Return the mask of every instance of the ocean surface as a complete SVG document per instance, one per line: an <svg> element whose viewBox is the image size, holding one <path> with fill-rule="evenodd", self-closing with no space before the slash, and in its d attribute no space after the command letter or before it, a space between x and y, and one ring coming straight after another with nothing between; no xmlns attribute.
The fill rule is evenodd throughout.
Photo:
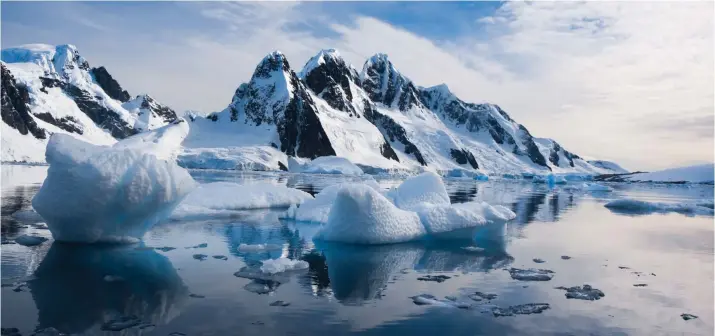
<svg viewBox="0 0 715 336"><path fill-rule="evenodd" d="M445 179L452 202L484 201L509 207L518 217L507 224L503 236L465 240L370 246L332 244L312 240L319 225L279 220L282 209L246 211L236 215L193 221L173 220L154 227L138 245L78 245L47 242L34 248L10 243L21 234L34 234L52 238L48 230L38 221L14 215L30 208L30 202L46 175L46 167L2 165L2 265L1 327L16 328L24 336L49 327L68 334L91 335L600 335L713 335L713 217L678 214L641 214L615 213L603 206L610 200L624 198L671 203L713 200L713 186L612 184L613 192L596 192L517 181L478 182L470 179ZM239 183L271 182L315 193L328 185L348 181L360 181L359 177L216 171L192 171L197 182L229 181ZM282 257L305 260L310 268L266 279L250 279L234 275L244 267L255 267L265 260ZM553 271L550 281L522 281L511 278L510 268L538 268ZM586 285L602 291L604 296L592 301L566 298L567 290L554 288ZM515 311L531 302L547 308L539 313L496 316L495 311ZM264 251L239 251L239 244L274 244L274 248ZM423 294L435 296L431 305L417 305L411 297ZM376 178L384 189L401 184L401 178ZM426 276L446 276L437 281L424 281ZM680 316L687 313L698 317L687 321Z"/></svg>

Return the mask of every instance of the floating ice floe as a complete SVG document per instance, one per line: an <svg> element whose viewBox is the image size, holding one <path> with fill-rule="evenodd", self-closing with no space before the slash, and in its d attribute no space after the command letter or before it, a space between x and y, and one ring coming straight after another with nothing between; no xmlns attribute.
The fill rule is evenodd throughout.
<svg viewBox="0 0 715 336"><path fill-rule="evenodd" d="M247 244L241 243L237 249L241 252L256 252L272 250L278 250L282 248L280 245L274 244Z"/></svg>
<svg viewBox="0 0 715 336"><path fill-rule="evenodd" d="M277 259L271 259L263 261L263 263L260 268L261 271L268 274L274 274L283 272L301 270L306 269L310 266L306 261L300 260L296 260L285 258L281 258Z"/></svg>
<svg viewBox="0 0 715 336"><path fill-rule="evenodd" d="M548 281L552 279L554 275L553 271L545 269L536 269L532 268L526 269L510 268L509 272L512 278L513 279L523 281Z"/></svg>
<svg viewBox="0 0 715 336"><path fill-rule="evenodd" d="M613 190L612 188L600 184L594 183L584 183L584 189L591 192L612 192Z"/></svg>
<svg viewBox="0 0 715 336"><path fill-rule="evenodd" d="M604 206L614 212L618 213L636 215L645 215L655 213L667 213L672 212L679 213L690 216L699 215L713 215L714 211L712 207L712 203L703 202L695 203L670 203L652 202L629 199L622 199L609 202Z"/></svg>
<svg viewBox="0 0 715 336"><path fill-rule="evenodd" d="M471 306L471 304L466 302L461 302L454 300L447 300L449 299L442 300L438 299L434 296L430 294L421 294L416 296L410 297L416 305L428 305L446 307L465 309L469 309Z"/></svg>
<svg viewBox="0 0 715 336"><path fill-rule="evenodd" d="M323 156L304 163L300 162L294 158L290 157L288 159L288 168L290 172L299 173L328 174L355 175L363 175L364 173L362 169L345 158L333 156Z"/></svg>
<svg viewBox="0 0 715 336"><path fill-rule="evenodd" d="M328 186L319 192L314 199L310 199L306 200L298 206L292 206L280 217L286 219L291 219L300 222L304 222L327 223L328 215L338 193L342 188L350 185L361 184L366 185L372 188L376 191L380 192L380 187L374 179L358 183L346 183Z"/></svg>
<svg viewBox="0 0 715 336"><path fill-rule="evenodd" d="M169 216L176 206L197 185L187 171L176 164L174 159L188 130L187 122L179 121L155 130L139 134L120 141L111 147L93 145L76 139L71 136L57 133L52 135L46 148L46 161L50 164L45 181L32 202L34 208L46 222L55 240L72 242L135 241L143 236L153 225Z"/></svg>
<svg viewBox="0 0 715 336"><path fill-rule="evenodd" d="M564 287L556 287L556 289L566 290L568 292L564 295L569 299L591 300L590 301L598 300L606 295L600 290L596 289L589 285L586 284L582 286Z"/></svg>
<svg viewBox="0 0 715 336"><path fill-rule="evenodd" d="M550 185L562 184L566 184L567 182L566 178L565 177L560 175L549 174L544 176L540 175L534 175L532 181L535 183L544 183Z"/></svg>
<svg viewBox="0 0 715 336"><path fill-rule="evenodd" d="M215 182L213 183L202 184L189 194L179 206L177 210L177 214L188 214L206 209L219 210L245 210L288 207L295 204L299 204L307 200L311 200L314 198L309 194L300 190L283 186L267 183L245 184L239 184L228 182Z"/></svg>
<svg viewBox="0 0 715 336"><path fill-rule="evenodd" d="M396 243L420 239L430 236L438 239L473 237L477 228L494 223L501 224L516 217L512 211L502 206L492 206L483 202L475 202L456 204L450 204L450 200L441 178L431 171L405 180L400 186L384 193L379 193L379 186L374 181L361 184L351 183L328 187L311 200L290 209L282 217L300 221L307 221L325 224L316 235L317 239L336 241L347 243L374 244Z"/></svg>
<svg viewBox="0 0 715 336"><path fill-rule="evenodd" d="M537 314L541 313L546 310L550 309L550 305L547 303L528 303L526 304L516 305L505 308L501 308L497 307L492 310L493 315L497 317L509 316L527 314Z"/></svg>

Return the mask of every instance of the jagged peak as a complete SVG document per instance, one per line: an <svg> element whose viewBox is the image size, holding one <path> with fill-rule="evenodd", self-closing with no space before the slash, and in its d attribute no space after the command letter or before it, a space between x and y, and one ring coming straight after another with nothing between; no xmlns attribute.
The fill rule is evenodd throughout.
<svg viewBox="0 0 715 336"><path fill-rule="evenodd" d="M267 78L271 76L270 73L276 71L289 72L291 71L290 66L286 57L283 53L278 50L276 50L266 55L261 61L260 61L255 70L253 76L260 78Z"/></svg>
<svg viewBox="0 0 715 336"><path fill-rule="evenodd" d="M331 49L323 49L319 51L316 55L310 58L303 68L299 75L300 79L304 79L310 72L324 64L328 64L332 63L340 65L346 65L350 71L355 71L352 65L347 64L343 58L340 54L338 50L330 48Z"/></svg>

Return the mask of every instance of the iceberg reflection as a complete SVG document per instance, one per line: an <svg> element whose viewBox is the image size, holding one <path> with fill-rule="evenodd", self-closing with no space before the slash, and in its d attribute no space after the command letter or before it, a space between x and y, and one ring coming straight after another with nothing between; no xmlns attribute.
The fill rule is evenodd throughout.
<svg viewBox="0 0 715 336"><path fill-rule="evenodd" d="M189 293L187 288L168 259L152 250L124 245L81 245L54 243L35 272L35 278L27 282L38 311L39 328L53 327L64 333L84 333L90 330L98 332L103 323L120 316L136 316L144 322L156 325L165 324L178 315Z"/></svg>

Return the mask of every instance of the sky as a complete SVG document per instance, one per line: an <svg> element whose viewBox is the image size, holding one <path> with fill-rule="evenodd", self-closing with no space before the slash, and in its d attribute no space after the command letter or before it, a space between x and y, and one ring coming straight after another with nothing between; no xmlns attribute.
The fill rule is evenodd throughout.
<svg viewBox="0 0 715 336"><path fill-rule="evenodd" d="M365 60L375 53L386 53L397 69L418 85L427 87L444 83L464 101L497 103L535 136L553 138L565 148L584 157L617 161L629 170L652 170L713 161L715 68L713 48L714 2L397 2L391 3L353 2L1 2L1 46L5 48L31 43L74 44L92 66L102 65L132 94L147 93L178 111L190 109L207 112L225 109L239 84L249 81L257 63L272 50L282 50L294 70L299 71L308 59L322 49L334 48L360 71Z"/></svg>

